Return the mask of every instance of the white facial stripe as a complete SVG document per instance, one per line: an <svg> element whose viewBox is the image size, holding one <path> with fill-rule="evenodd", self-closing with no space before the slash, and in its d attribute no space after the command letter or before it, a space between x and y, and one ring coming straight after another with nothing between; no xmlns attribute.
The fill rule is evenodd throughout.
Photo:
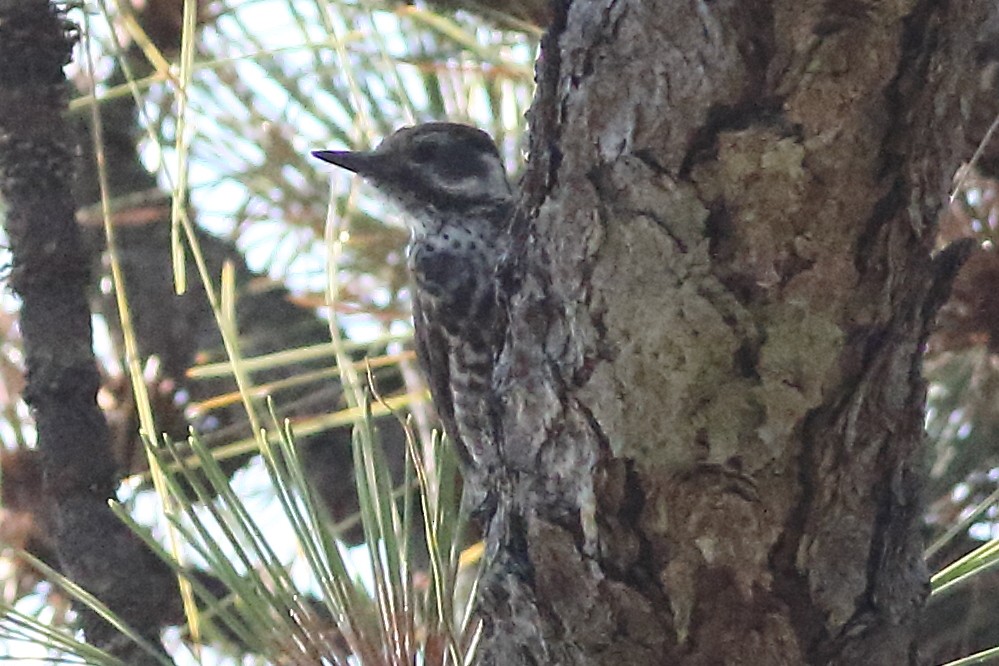
<svg viewBox="0 0 999 666"><path fill-rule="evenodd" d="M502 166L497 159L483 158L487 173L486 177L477 177L470 174L450 175L446 178L439 174L435 180L436 185L442 190L451 195L468 198L481 197L485 199L495 199L509 196L511 190Z"/></svg>

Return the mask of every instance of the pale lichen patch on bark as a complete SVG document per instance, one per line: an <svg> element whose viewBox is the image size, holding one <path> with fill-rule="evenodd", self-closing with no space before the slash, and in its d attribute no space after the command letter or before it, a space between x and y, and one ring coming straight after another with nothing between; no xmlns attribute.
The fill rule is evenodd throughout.
<svg viewBox="0 0 999 666"><path fill-rule="evenodd" d="M722 249L727 259L725 270L753 287L767 289L781 284L787 271L796 266L793 240L810 222L802 216L803 198L809 175L803 166L805 150L798 141L769 128L754 127L743 131L721 133L717 140L717 159L696 165L691 178L710 207L723 202L727 221Z"/></svg>
<svg viewBox="0 0 999 666"><path fill-rule="evenodd" d="M698 438L698 420L710 430L711 424L696 416L712 399L725 378L711 369L728 366L739 343L719 313L691 284L679 283L669 264L679 253L674 242L647 216L638 215L628 219L616 219L606 232L606 238L593 271L593 283L600 285L593 295L593 307L605 313L603 319L607 331L603 342L611 347L616 362L599 364L578 394L605 432L615 433L610 442L613 452L645 463L684 468L694 460L688 443ZM606 396L633 392L643 394L643 400L608 400ZM679 413L691 415L688 419L677 418Z"/></svg>
<svg viewBox="0 0 999 666"><path fill-rule="evenodd" d="M783 302L770 308L767 341L762 345L757 366L761 382L753 390L756 400L765 407L766 417L758 431L759 439L770 458L784 457L787 448L792 442L793 431L809 411L820 403L844 337L843 331L834 323L823 317L814 315L809 308Z"/></svg>
<svg viewBox="0 0 999 666"><path fill-rule="evenodd" d="M599 313L603 328L601 343L609 348L610 362L599 363L578 393L604 431L616 434L609 442L615 454L635 459L644 465L686 470L693 462L723 462L740 451L741 442L753 432L747 425L758 423L758 410L746 392L749 382L729 377L734 357L742 342L745 314L711 273L711 261L705 227L707 212L692 188L675 182L632 156L618 160L591 177L601 198L601 244L592 257L589 283L591 312ZM606 398L636 389L650 399L631 402ZM703 451L690 448L690 441L704 442Z"/></svg>
<svg viewBox="0 0 999 666"><path fill-rule="evenodd" d="M500 371L507 443L526 466L503 499L510 519L541 520L526 537L536 578L507 577L514 597L540 604L512 637L495 631L484 640L506 651L494 663L836 664L913 663L913 617L923 593L917 534L921 387L915 365L928 316L924 301L927 242L905 218L907 203L931 202L942 172L932 105L956 106L955 96L935 94L922 83L945 75L918 52L938 48L940 4L908 2L642 3L611 1L567 4L558 31L547 39L534 118L545 123L533 146L530 204L517 231L526 279L511 300L511 333ZM664 635L650 658L627 652L638 634L652 638L660 626ZM586 599L566 599L567 570ZM535 639L554 649L512 652ZM577 628L589 621L596 631L577 640ZM910 177L914 148L921 172Z"/></svg>

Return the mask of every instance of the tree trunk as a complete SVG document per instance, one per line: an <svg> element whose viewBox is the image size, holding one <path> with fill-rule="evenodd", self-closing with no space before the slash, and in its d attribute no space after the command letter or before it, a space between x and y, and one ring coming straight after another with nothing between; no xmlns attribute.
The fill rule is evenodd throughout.
<svg viewBox="0 0 999 666"><path fill-rule="evenodd" d="M484 664L908 664L917 662L914 626L928 589L920 533L924 385L920 375L921 346L967 244L932 256L936 217L960 160L971 156L963 123L973 108L996 101L978 90L973 54L983 26L996 25L995 0L878 3L777 0L771 3L602 0L564 3L542 45L530 154L507 283L511 326L494 383L501 406L503 478L495 480L498 505L489 528L487 571L480 605L487 624L482 650Z"/></svg>

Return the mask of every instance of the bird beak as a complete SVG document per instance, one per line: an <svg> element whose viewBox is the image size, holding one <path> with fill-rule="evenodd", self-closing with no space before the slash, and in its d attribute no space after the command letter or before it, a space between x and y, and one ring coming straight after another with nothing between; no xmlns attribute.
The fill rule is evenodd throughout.
<svg viewBox="0 0 999 666"><path fill-rule="evenodd" d="M312 152L312 156L363 176L376 174L381 161L378 156L371 152L349 151L338 151L318 150Z"/></svg>

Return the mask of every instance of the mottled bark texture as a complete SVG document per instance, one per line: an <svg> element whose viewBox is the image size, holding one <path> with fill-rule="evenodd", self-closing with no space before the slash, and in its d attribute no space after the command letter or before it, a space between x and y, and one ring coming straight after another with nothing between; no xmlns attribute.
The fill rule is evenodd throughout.
<svg viewBox="0 0 999 666"><path fill-rule="evenodd" d="M62 68L70 60L73 28L47 0L0 0L0 192L6 204L5 225L13 258L9 284L22 300L20 320L27 372L25 398L34 412L46 492L54 507L57 554L66 575L97 596L154 645L167 615L176 617L179 604L173 575L110 511L107 501L114 498L115 470L109 449L107 424L95 401L99 378L91 345L91 323L86 291L90 283L90 259L75 221L75 206L71 192L74 143L65 120L67 86ZM130 664L158 663L93 613L81 608L81 621L88 640Z"/></svg>
<svg viewBox="0 0 999 666"><path fill-rule="evenodd" d="M966 244L932 257L936 218L959 162L970 155L964 122L978 106L996 107L994 91L983 100L975 78L976 44L999 10L994 0L865 2L778 0L766 3L602 0L564 3L542 45L530 153L508 282L511 327L496 378L506 476L498 480L481 609L487 622L482 664L789 664L910 664L918 661L914 626L928 590L919 527L923 459L921 346Z"/></svg>

